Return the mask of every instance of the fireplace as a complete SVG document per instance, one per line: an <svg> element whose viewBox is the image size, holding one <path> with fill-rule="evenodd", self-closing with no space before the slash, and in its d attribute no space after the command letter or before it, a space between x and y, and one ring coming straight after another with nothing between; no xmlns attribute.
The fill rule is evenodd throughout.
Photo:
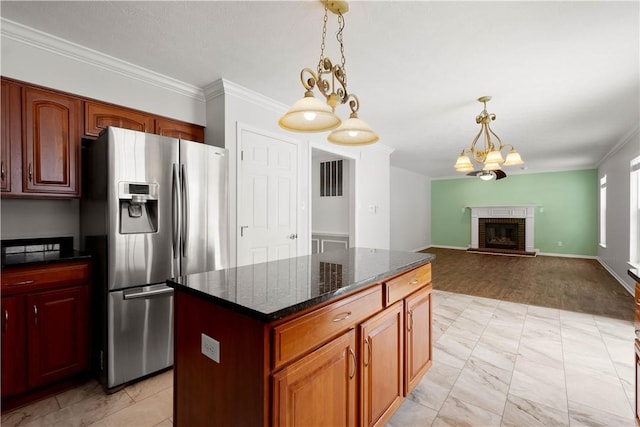
<svg viewBox="0 0 640 427"><path fill-rule="evenodd" d="M526 222L524 218L479 218L479 235L478 237L479 249L492 249L508 251L525 251L525 224Z"/></svg>
<svg viewBox="0 0 640 427"><path fill-rule="evenodd" d="M534 205L516 205L512 206L467 206L471 211L471 243L468 250L488 252L501 252L509 254L526 255L535 255L534 237L535 211L538 206Z"/></svg>

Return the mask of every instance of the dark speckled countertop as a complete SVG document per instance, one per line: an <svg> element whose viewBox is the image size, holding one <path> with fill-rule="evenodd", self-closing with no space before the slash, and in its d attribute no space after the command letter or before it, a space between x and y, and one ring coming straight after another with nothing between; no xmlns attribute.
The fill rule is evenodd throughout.
<svg viewBox="0 0 640 427"><path fill-rule="evenodd" d="M168 280L167 283L178 291L182 291L241 312L263 321L270 322L333 299L341 297L384 279L428 263L435 259L435 255L424 253L418 253L362 248L346 249L258 264L188 275Z"/></svg>
<svg viewBox="0 0 640 427"><path fill-rule="evenodd" d="M629 276L633 278L637 283L640 283L640 271L637 269L629 269L628 272Z"/></svg>
<svg viewBox="0 0 640 427"><path fill-rule="evenodd" d="M90 256L82 253L73 249L73 237L53 237L51 238L37 238L21 239L1 240L1 266L3 269L8 268L34 266L53 263L67 262L90 259Z"/></svg>

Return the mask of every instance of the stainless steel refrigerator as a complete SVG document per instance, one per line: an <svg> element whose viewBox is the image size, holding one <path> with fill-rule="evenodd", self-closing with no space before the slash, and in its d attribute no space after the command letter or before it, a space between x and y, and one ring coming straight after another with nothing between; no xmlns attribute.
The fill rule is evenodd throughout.
<svg viewBox="0 0 640 427"><path fill-rule="evenodd" d="M81 202L81 239L83 246L94 257L94 281L93 306L95 330L93 347L94 365L107 391L115 391L127 383L170 367L173 363L173 290L164 284L167 278L226 267L228 260L227 171L227 150L203 144L118 128L109 127L94 141L83 141L83 196Z"/></svg>

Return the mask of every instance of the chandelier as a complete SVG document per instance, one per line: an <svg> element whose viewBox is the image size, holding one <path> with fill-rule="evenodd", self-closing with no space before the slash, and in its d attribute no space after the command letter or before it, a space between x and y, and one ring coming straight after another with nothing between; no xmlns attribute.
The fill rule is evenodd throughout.
<svg viewBox="0 0 640 427"><path fill-rule="evenodd" d="M347 77L345 69L345 61L343 40L344 20L343 14L348 11L348 3L344 1L333 1L323 0L325 8L319 61L315 72L309 68L303 68L300 74L301 83L305 89L305 94L303 98L296 102L278 122L279 126L285 130L297 132L320 132L332 130L328 137L329 142L341 145L365 145L374 143L380 139L364 120L359 119L357 114L360 104L356 95L347 91ZM340 47L341 63L334 65L330 59L324 55L328 9L338 16L338 29L336 37ZM335 113L335 107L339 104L348 104L351 111L349 118L343 122ZM317 88L326 101L315 98L313 88Z"/></svg>
<svg viewBox="0 0 640 427"><path fill-rule="evenodd" d="M484 180L499 179L506 177L506 175L501 169L501 164L505 166L519 165L524 163L519 154L515 150L513 146L503 144L501 140L490 127L490 122L496 119L496 114L489 114L486 109L486 103L491 100L491 96L484 96L477 99L484 105L482 112L476 118L476 123L480 124L481 128L472 143L470 148L463 149L455 164L455 169L459 172L466 172L471 176L477 176ZM469 156L477 163L483 165L482 170L478 171L474 171L474 167ZM506 149L509 149L505 160L501 152ZM479 146L478 142L482 135L485 143ZM496 142L491 141L493 136Z"/></svg>

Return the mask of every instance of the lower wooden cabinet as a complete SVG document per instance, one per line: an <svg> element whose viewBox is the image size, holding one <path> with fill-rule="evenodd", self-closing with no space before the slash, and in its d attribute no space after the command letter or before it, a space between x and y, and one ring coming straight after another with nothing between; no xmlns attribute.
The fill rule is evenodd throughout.
<svg viewBox="0 0 640 427"><path fill-rule="evenodd" d="M640 363L640 340L635 339L635 346L634 344L635 352L635 374L636 378L635 383L636 388L635 391L635 416L636 424L640 426Z"/></svg>
<svg viewBox="0 0 640 427"><path fill-rule="evenodd" d="M2 297L0 300L0 306L2 313L2 333L1 338L2 351L1 368L1 388L3 397L16 395L26 391L26 357L27 353L26 340L26 325L24 317L24 297L21 295L16 296Z"/></svg>
<svg viewBox="0 0 640 427"><path fill-rule="evenodd" d="M273 426L355 426L357 405L357 367L355 339L355 330L351 330L273 375Z"/></svg>
<svg viewBox="0 0 640 427"><path fill-rule="evenodd" d="M431 315L431 298L432 288L431 285L406 298L405 303L405 322L406 326L405 351L406 358L405 363L405 388L404 393L406 397L416 386L432 364Z"/></svg>
<svg viewBox="0 0 640 427"><path fill-rule="evenodd" d="M42 394L44 388L55 383L67 380L79 374L87 373L89 368L89 263L84 261L29 268L3 270L1 307L2 311L2 347L1 351L2 389L3 410L19 400L19 404L27 402L30 394Z"/></svg>
<svg viewBox="0 0 640 427"><path fill-rule="evenodd" d="M371 426L384 425L402 403L404 396L404 320L403 302L399 301L360 325L361 347L361 360L360 364L362 373L361 384L361 414L363 426Z"/></svg>

